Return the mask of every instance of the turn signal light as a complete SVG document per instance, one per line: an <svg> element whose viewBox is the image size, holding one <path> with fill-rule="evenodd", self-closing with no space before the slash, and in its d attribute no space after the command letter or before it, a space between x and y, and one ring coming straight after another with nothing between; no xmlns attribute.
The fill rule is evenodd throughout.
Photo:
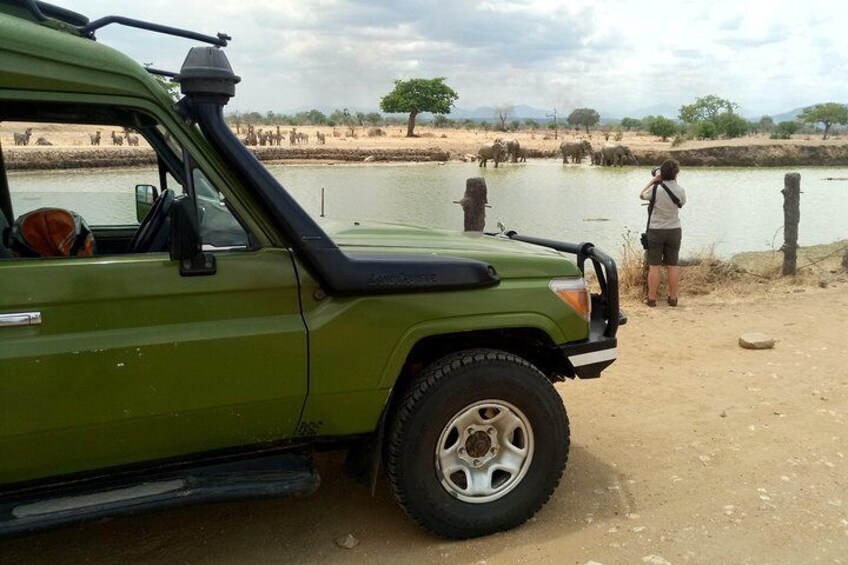
<svg viewBox="0 0 848 565"><path fill-rule="evenodd" d="M585 280L581 278L564 278L551 280L549 287L561 300L567 304L583 319L588 322L591 316L591 302L589 290L586 285Z"/></svg>

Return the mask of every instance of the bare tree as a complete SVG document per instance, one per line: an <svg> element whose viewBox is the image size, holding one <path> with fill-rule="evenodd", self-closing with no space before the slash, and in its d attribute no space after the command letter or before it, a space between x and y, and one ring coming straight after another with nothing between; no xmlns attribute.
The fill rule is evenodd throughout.
<svg viewBox="0 0 848 565"><path fill-rule="evenodd" d="M558 139L558 130L557 115L557 111L555 107L552 112L547 114L546 113L546 117L553 118L553 127L555 138L555 140Z"/></svg>
<svg viewBox="0 0 848 565"><path fill-rule="evenodd" d="M511 105L503 105L495 108L496 130L506 132L507 130L507 122L510 118L515 107Z"/></svg>

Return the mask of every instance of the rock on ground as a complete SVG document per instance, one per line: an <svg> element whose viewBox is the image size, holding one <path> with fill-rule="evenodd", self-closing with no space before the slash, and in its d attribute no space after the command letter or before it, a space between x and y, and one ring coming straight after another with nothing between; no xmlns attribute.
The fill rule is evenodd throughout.
<svg viewBox="0 0 848 565"><path fill-rule="evenodd" d="M775 339L763 333L746 333L739 337L739 344L742 348L749 349L769 349L774 347L775 343Z"/></svg>
<svg viewBox="0 0 848 565"><path fill-rule="evenodd" d="M351 534L347 534L336 539L335 542L339 547L346 549L353 549L359 545L359 540Z"/></svg>

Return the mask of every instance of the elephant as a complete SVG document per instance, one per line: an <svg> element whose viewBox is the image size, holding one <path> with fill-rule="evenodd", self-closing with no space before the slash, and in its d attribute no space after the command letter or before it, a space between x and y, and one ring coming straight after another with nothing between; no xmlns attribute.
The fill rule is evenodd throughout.
<svg viewBox="0 0 848 565"><path fill-rule="evenodd" d="M504 146L506 151L506 156L513 164L519 161L520 144L518 140L514 138L496 138L495 142Z"/></svg>
<svg viewBox="0 0 848 565"><path fill-rule="evenodd" d="M560 146L560 150L562 154L563 164L568 163L568 157L571 157L571 163L581 163L584 156L592 154L592 146L590 142L586 140L583 140L579 142L562 142Z"/></svg>
<svg viewBox="0 0 848 565"><path fill-rule="evenodd" d="M592 165L596 165L600 166L602 163L602 152L599 150L591 152Z"/></svg>
<svg viewBox="0 0 848 565"><path fill-rule="evenodd" d="M523 148L519 148L518 153L518 162L526 162L528 150L527 149L522 147Z"/></svg>
<svg viewBox="0 0 848 565"><path fill-rule="evenodd" d="M605 145L601 150L601 164L605 166L622 166L626 164L638 165L638 161L630 149L626 146L618 144L619 145Z"/></svg>
<svg viewBox="0 0 848 565"><path fill-rule="evenodd" d="M495 168L497 168L499 163L504 161L507 154L504 145L497 141L495 142L482 145L478 150L479 166L482 167L486 167L489 159L494 160Z"/></svg>

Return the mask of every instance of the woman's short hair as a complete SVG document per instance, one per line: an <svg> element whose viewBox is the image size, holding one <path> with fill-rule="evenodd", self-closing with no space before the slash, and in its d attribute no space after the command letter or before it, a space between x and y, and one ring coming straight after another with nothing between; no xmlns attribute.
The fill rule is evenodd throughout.
<svg viewBox="0 0 848 565"><path fill-rule="evenodd" d="M675 180L678 173L680 169L678 161L673 159L668 159L661 164L660 169L662 179L667 180Z"/></svg>

